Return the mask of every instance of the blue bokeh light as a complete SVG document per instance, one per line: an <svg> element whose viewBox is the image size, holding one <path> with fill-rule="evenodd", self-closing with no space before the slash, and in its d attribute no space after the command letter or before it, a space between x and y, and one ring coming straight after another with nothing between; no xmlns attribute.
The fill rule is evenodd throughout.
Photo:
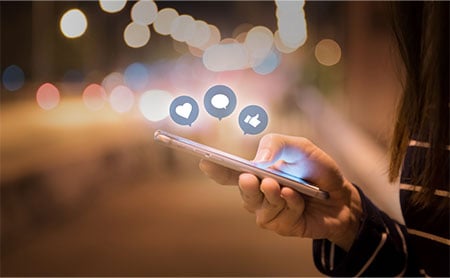
<svg viewBox="0 0 450 278"><path fill-rule="evenodd" d="M141 92L145 90L146 89L149 82L149 71L145 64L139 63L133 63L127 67L124 73L124 81L127 86L131 89L136 92Z"/></svg>
<svg viewBox="0 0 450 278"><path fill-rule="evenodd" d="M277 51L272 50L261 63L254 67L253 66L253 70L257 73L262 75L266 75L271 73L279 66L280 62L280 55Z"/></svg>
<svg viewBox="0 0 450 278"><path fill-rule="evenodd" d="M4 71L2 75L2 79L3 85L8 91L16 91L22 88L25 82L25 75L23 71L19 66L15 65L9 65Z"/></svg>

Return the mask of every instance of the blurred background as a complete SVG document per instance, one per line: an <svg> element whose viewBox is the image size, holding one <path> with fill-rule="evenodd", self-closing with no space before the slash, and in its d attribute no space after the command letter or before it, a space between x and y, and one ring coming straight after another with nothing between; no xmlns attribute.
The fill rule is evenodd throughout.
<svg viewBox="0 0 450 278"><path fill-rule="evenodd" d="M395 185L387 183L387 149L395 111L395 102L401 90L389 26L387 4L382 2L268 1L1 1L1 41L0 148L1 208L1 276L320 276L312 261L311 240L283 237L256 227L254 216L243 210L238 189L234 186L219 186L203 175L198 168L198 159L155 144L152 138L155 129L164 129L252 160L260 137L271 132L308 137L337 160L348 178L362 187L373 200L395 218L400 219ZM203 97L208 88L222 83L232 88L237 98L237 109L228 117L221 120L211 117L203 107ZM238 112L250 104L262 106L268 112L269 124L260 135L244 135L238 124ZM200 106L199 118L190 126L178 126L168 115L170 102L179 95L190 95Z"/></svg>

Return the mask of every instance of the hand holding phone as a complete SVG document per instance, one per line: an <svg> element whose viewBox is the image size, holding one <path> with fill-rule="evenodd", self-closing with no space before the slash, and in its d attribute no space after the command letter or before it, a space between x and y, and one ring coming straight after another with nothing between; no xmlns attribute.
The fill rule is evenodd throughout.
<svg viewBox="0 0 450 278"><path fill-rule="evenodd" d="M300 193L316 198L324 200L329 198L329 194L316 186L306 181L301 178L288 173L267 167L260 163L256 163L216 149L161 130L157 130L154 135L154 139L158 142L172 148L182 150L236 171L244 173L250 173L262 179L268 177L272 178L277 181L280 185L289 187Z"/></svg>

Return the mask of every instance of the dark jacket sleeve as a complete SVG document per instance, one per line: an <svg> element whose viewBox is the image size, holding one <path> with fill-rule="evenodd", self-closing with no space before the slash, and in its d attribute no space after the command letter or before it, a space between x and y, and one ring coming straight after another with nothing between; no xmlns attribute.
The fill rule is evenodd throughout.
<svg viewBox="0 0 450 278"><path fill-rule="evenodd" d="M330 241L323 239L318 239L313 241L313 254L316 267L324 274L330 276L401 276L405 274L408 258L406 239L407 232L405 227L392 219L380 210L365 196L361 190L357 187L362 200L363 213L359 232L348 253Z"/></svg>

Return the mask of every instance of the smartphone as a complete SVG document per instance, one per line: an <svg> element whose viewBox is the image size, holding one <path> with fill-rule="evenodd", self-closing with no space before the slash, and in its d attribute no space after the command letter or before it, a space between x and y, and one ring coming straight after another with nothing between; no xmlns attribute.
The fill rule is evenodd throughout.
<svg viewBox="0 0 450 278"><path fill-rule="evenodd" d="M329 193L306 181L300 178L278 170L270 168L264 168L259 166L255 163L245 159L187 139L158 129L154 134L154 140L164 145L172 148L181 150L223 166L239 172L244 172L253 174L260 178L264 178L269 177L275 179L280 185L292 188L298 192L306 195L324 200L329 198Z"/></svg>

